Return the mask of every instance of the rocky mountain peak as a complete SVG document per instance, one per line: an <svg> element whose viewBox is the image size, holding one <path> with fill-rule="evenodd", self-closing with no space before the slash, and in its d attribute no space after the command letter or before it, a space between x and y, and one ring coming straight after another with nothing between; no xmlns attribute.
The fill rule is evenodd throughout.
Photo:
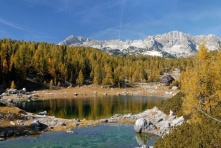
<svg viewBox="0 0 221 148"><path fill-rule="evenodd" d="M221 44L221 40L220 38L216 36L211 34L207 35L193 36L177 31L172 31L167 33L150 36L148 36L143 40L128 40L124 41L118 40L95 40L90 38L86 38L81 36L77 37L75 37L72 35L68 37L63 41L59 43L59 45L66 44L64 45L73 46L83 46L96 48L107 51L107 52L116 54L146 54L157 56L161 55L165 57L184 57L193 56L196 52L197 51L200 44L205 44L208 49L211 50L217 50L220 48ZM155 55L156 50L158 54ZM161 54L158 53L160 52Z"/></svg>
<svg viewBox="0 0 221 148"><path fill-rule="evenodd" d="M71 35L69 36L63 41L58 44L61 45L67 45L68 46L73 44L80 45L84 43L85 42L93 40L90 38L86 38L82 36L75 37L74 35Z"/></svg>

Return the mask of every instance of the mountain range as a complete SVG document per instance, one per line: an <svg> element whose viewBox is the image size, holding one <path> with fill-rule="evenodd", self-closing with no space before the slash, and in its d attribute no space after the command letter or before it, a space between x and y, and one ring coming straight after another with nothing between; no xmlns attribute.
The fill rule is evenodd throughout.
<svg viewBox="0 0 221 148"><path fill-rule="evenodd" d="M172 31L167 33L158 35L148 36L143 40L128 40L124 41L118 40L96 40L91 38L81 37L82 36L76 37L72 35L68 37L63 41L60 42L59 45L76 46L81 46L97 48L105 51L111 54L119 55L124 54L136 54L134 55L141 54L146 55L159 56L169 58L175 57L177 58L194 56L197 51L200 44L204 44L209 51L214 50L219 50L221 45L221 38L211 34L207 35L192 36L178 31Z"/></svg>

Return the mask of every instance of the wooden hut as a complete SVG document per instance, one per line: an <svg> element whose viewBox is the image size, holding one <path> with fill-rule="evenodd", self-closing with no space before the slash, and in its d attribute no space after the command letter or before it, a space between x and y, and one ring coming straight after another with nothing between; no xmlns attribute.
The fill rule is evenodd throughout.
<svg viewBox="0 0 221 148"><path fill-rule="evenodd" d="M164 76L163 76L160 82L161 83L163 83L167 85L168 87L172 82L172 81L176 80L170 75L166 75Z"/></svg>

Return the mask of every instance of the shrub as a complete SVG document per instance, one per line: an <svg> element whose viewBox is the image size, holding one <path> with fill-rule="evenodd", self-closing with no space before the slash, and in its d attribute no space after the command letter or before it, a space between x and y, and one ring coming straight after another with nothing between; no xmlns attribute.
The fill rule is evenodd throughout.
<svg viewBox="0 0 221 148"><path fill-rule="evenodd" d="M200 147L205 148L203 147L210 148L220 148L221 146L221 123L220 123L209 118L203 114L201 114L200 119L201 117L201 122L194 123L190 124L186 123L174 129L167 135L158 139L154 144L154 148L158 148L165 147L163 148L180 147L191 148ZM179 99L177 98L183 97L181 93L174 97L163 102L162 107L164 111L168 111L168 107L174 104L174 106L180 106L176 102L180 102L178 101ZM221 103L219 103L212 111L211 115L219 120L221 120L220 112L221 110ZM177 101L174 100L177 99ZM170 103L170 105L167 104Z"/></svg>
<svg viewBox="0 0 221 148"><path fill-rule="evenodd" d="M171 83L169 88L172 89L173 86L177 86L179 89L179 81L175 80L173 81L171 82L173 83Z"/></svg>
<svg viewBox="0 0 221 148"><path fill-rule="evenodd" d="M164 113L169 114L170 110L172 110L177 116L181 116L182 114L182 105L183 99L181 98L185 96L184 95L183 93L179 93L177 94L173 97L162 101L158 106L158 108L164 112Z"/></svg>

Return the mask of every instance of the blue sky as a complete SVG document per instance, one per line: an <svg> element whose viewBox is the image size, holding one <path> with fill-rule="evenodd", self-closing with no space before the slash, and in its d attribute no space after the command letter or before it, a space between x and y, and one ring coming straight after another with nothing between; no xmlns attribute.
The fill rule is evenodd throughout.
<svg viewBox="0 0 221 148"><path fill-rule="evenodd" d="M79 36L83 36L101 40L118 39L122 40L131 39L145 39L148 35L163 34L175 30L190 34L190 35L213 34L221 37L221 0L155 0L1 0L0 19L0 38L9 38L18 40L33 41L41 41L53 43L58 43L70 35Z"/></svg>

